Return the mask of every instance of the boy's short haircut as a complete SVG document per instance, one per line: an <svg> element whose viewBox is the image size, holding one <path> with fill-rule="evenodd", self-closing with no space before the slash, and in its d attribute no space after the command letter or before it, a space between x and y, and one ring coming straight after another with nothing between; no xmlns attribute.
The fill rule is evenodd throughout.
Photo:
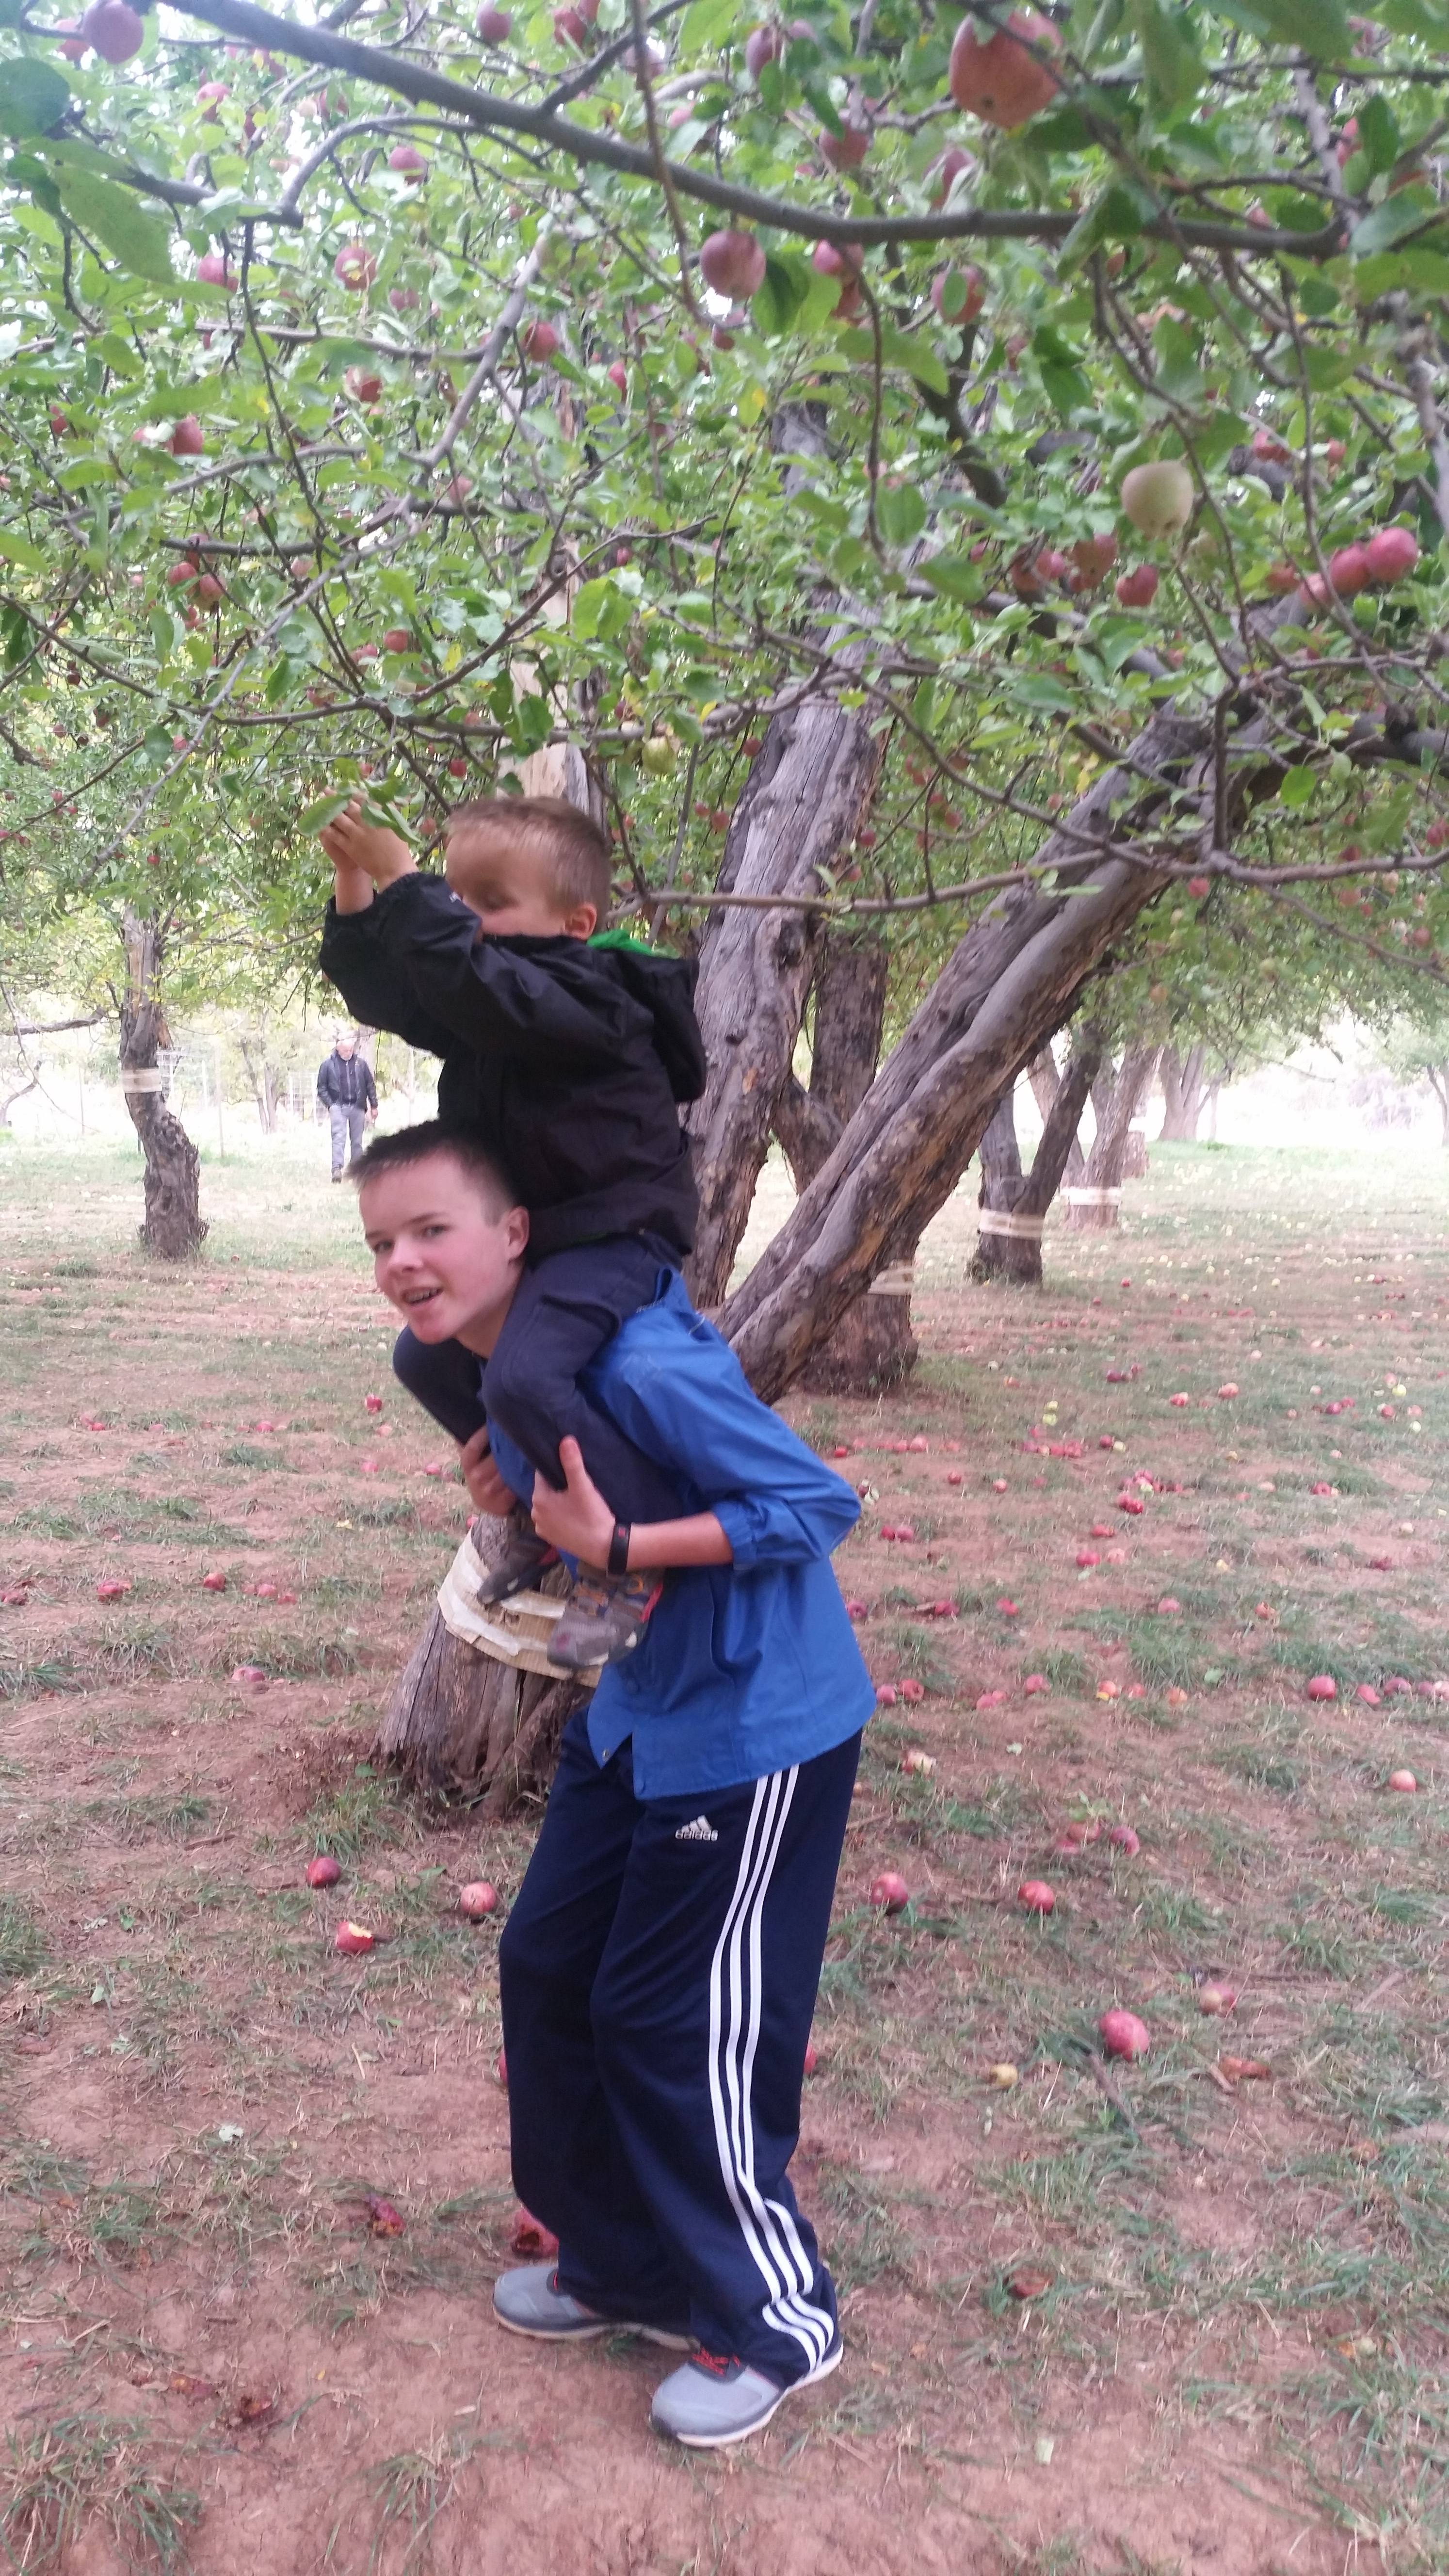
<svg viewBox="0 0 1449 2576"><path fill-rule="evenodd" d="M349 1164L349 1176L359 1188L386 1172L410 1167L435 1154L448 1154L476 1184L490 1217L497 1219L523 1202L504 1165L472 1131L451 1127L436 1118L374 1138Z"/></svg>
<svg viewBox="0 0 1449 2576"><path fill-rule="evenodd" d="M600 928L606 924L611 902L611 851L607 835L587 814L564 798L496 796L468 800L453 809L448 819L449 852L447 870L449 879L466 898L469 867L464 851L454 860L451 843L467 834L507 841L536 860L561 917L579 904L593 904Z"/></svg>

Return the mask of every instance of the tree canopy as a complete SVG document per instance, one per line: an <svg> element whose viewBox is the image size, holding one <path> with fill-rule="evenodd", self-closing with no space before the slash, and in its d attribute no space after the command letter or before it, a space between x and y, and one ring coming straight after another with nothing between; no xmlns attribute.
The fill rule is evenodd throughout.
<svg viewBox="0 0 1449 2576"><path fill-rule="evenodd" d="M1002 888L1058 893L1106 850L1141 877L1143 988L1172 985L1151 957L1228 918L1289 985L1305 953L1438 983L1449 815L1443 772L1449 438L1441 408L1449 220L1443 173L1446 0L1400 0L1351 20L1335 0L1087 0L1038 15L895 0L808 0L786 21L710 0L468 10L346 0L312 23L235 0L145 11L99 0L77 30L28 0L0 0L0 391L6 906L127 905L264 962L304 961L325 882L310 833L329 796L355 783L424 840L459 794L509 782L549 743L582 750L647 919L674 936L733 892L721 840L772 718L825 702L855 712L878 749L870 799L797 905L889 927L899 1020ZM1175 763L1132 750L1181 720Z"/></svg>

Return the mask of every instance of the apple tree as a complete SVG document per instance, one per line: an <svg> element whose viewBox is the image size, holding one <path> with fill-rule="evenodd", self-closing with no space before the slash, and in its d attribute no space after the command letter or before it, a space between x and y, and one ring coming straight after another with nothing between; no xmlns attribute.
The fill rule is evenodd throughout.
<svg viewBox="0 0 1449 2576"><path fill-rule="evenodd" d="M115 807L73 839L77 865L135 871L161 835L241 925L301 954L321 895L310 823L351 782L425 842L458 792L569 777L612 818L627 897L657 937L697 939L711 1084L694 1121L703 1206L696 1292L723 1299L760 1162L778 1129L806 1183L788 1223L726 1308L726 1327L766 1395L822 1357L882 1268L901 1272L1018 1072L1199 886L1272 960L1299 903L1365 888L1386 948L1435 974L1449 928L1442 666L1449 452L1440 394L1449 230L1440 158L1446 0L1398 0L1351 20L1336 0L1094 0L1035 11L807 0L787 20L709 0L424 12L372 0L313 22L236 0L148 10L97 0L76 28L0 0L1 629L10 748L32 749L62 669L109 719L95 762ZM790 1087L801 1023L824 1012L830 1081ZM17 767L9 802L34 841L58 831Z"/></svg>

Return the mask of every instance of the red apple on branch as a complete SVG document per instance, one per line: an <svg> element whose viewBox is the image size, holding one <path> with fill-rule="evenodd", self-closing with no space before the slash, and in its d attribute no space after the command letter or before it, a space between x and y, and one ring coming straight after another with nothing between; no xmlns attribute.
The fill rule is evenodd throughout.
<svg viewBox="0 0 1449 2576"><path fill-rule="evenodd" d="M105 62L118 66L133 58L140 50L145 37L142 17L123 0L93 0L80 21L79 34Z"/></svg>
<svg viewBox="0 0 1449 2576"><path fill-rule="evenodd" d="M753 233L740 229L717 231L706 239L699 254L700 271L712 291L734 302L744 302L756 293L764 281L767 266L764 250Z"/></svg>
<svg viewBox="0 0 1449 2576"><path fill-rule="evenodd" d="M355 241L344 246L334 258L333 275L348 292L363 293L371 284L377 275L377 260L364 243Z"/></svg>
<svg viewBox="0 0 1449 2576"><path fill-rule="evenodd" d="M1418 542L1411 530L1396 524L1380 529L1368 542L1364 549L1370 581L1387 586L1405 577L1416 565L1419 552Z"/></svg>
<svg viewBox="0 0 1449 2576"><path fill-rule="evenodd" d="M1115 584L1115 594L1120 605L1129 608L1145 608L1150 606L1155 598L1159 585L1159 575L1156 566L1144 565L1135 568L1119 577Z"/></svg>
<svg viewBox="0 0 1449 2576"><path fill-rule="evenodd" d="M983 43L969 13L960 23L952 47L948 76L951 95L959 107L993 125L1008 129L1018 126L1051 104L1060 91L1059 77L1040 56L1058 52L1060 41L1054 26L1034 9L1014 10L1007 24Z"/></svg>

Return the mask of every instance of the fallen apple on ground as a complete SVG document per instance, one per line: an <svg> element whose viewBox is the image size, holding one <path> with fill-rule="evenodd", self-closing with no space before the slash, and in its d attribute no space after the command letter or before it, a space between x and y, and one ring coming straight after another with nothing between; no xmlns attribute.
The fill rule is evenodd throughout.
<svg viewBox="0 0 1449 2576"><path fill-rule="evenodd" d="M370 1930L346 1920L338 1926L334 1938L334 1948L343 1955L354 1956L365 1955L373 1949L376 1937Z"/></svg>
<svg viewBox="0 0 1449 2576"><path fill-rule="evenodd" d="M1148 2053L1151 2045L1150 2035L1146 2025L1136 2014L1121 2008L1112 2008L1100 2017L1098 2028L1105 2052L1110 2056L1134 2061Z"/></svg>
<svg viewBox="0 0 1449 2576"><path fill-rule="evenodd" d="M880 1872L872 1882L869 1893L869 1902L889 1915L897 1914L905 1908L910 1900L910 1891L904 1879L897 1872L888 1869Z"/></svg>
<svg viewBox="0 0 1449 2576"><path fill-rule="evenodd" d="M318 1854L308 1865L305 1875L308 1886L315 1889L326 1888L337 1883L341 1876L340 1864L332 1855Z"/></svg>
<svg viewBox="0 0 1449 2576"><path fill-rule="evenodd" d="M1048 1883L1038 1880L1025 1880L1019 1886L1017 1892L1018 1902L1029 1912L1044 1916L1054 1911L1055 1899L1054 1891Z"/></svg>
<svg viewBox="0 0 1449 2576"><path fill-rule="evenodd" d="M489 1882L470 1882L459 1889L458 1908L467 1920L474 1922L484 1920L496 1910L499 1902L497 1890Z"/></svg>
<svg viewBox="0 0 1449 2576"><path fill-rule="evenodd" d="M509 2238L509 2247L513 2253L534 2261L550 2258L558 2252L558 2238L521 2205L516 2214Z"/></svg>

